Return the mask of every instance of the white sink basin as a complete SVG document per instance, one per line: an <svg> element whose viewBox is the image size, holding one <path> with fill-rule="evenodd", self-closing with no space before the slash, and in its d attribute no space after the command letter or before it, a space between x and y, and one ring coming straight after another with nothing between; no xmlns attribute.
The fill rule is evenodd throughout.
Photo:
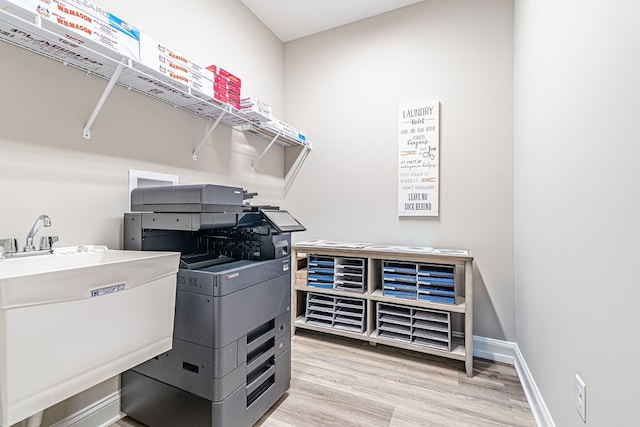
<svg viewBox="0 0 640 427"><path fill-rule="evenodd" d="M171 348L179 253L109 250L102 245L56 249L54 254L0 260L0 427L7 427L120 373Z"/></svg>

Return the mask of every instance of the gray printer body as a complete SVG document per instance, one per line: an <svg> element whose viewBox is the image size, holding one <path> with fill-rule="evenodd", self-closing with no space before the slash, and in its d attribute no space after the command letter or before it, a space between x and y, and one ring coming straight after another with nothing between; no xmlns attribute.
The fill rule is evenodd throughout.
<svg viewBox="0 0 640 427"><path fill-rule="evenodd" d="M151 427L197 427L201 426L246 427L253 425L289 389L291 367L290 344L291 317L290 306L290 232L305 229L297 221L281 210L244 207L242 188L201 185L135 189L132 194L132 210L141 211L124 214L124 231L125 249L181 251L181 267L178 273L173 345L171 350L123 373L121 377L121 408L124 413Z"/></svg>

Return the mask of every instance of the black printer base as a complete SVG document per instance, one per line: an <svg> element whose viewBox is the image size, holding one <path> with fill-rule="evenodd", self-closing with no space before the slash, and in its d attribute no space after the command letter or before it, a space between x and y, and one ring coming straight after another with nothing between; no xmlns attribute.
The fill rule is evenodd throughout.
<svg viewBox="0 0 640 427"><path fill-rule="evenodd" d="M262 417L280 398L290 387L290 353L288 349L275 359L274 383L256 399L247 406L247 387L241 387L221 402L213 402L131 370L122 373L121 410L129 416L151 427L250 427Z"/></svg>

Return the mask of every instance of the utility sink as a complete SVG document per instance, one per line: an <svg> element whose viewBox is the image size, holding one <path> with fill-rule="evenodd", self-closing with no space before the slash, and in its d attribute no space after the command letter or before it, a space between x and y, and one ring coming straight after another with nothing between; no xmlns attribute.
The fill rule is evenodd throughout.
<svg viewBox="0 0 640 427"><path fill-rule="evenodd" d="M104 246L82 246L56 249L53 254L18 258L0 259L0 427L7 427L170 349L172 340L179 252L163 252L110 250Z"/></svg>

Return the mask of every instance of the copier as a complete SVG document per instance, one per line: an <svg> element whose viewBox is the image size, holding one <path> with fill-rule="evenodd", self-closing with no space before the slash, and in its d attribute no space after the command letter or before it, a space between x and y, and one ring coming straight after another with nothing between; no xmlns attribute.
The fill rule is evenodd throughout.
<svg viewBox="0 0 640 427"><path fill-rule="evenodd" d="M291 297L290 232L306 230L292 215L278 208L246 206L244 200L253 196L241 188L213 185L181 185L175 186L136 188L131 193L131 213L124 213L124 249L182 252L178 274L173 343L171 350L121 374L121 411L151 427L249 427L259 420L289 388L291 370L290 347Z"/></svg>

